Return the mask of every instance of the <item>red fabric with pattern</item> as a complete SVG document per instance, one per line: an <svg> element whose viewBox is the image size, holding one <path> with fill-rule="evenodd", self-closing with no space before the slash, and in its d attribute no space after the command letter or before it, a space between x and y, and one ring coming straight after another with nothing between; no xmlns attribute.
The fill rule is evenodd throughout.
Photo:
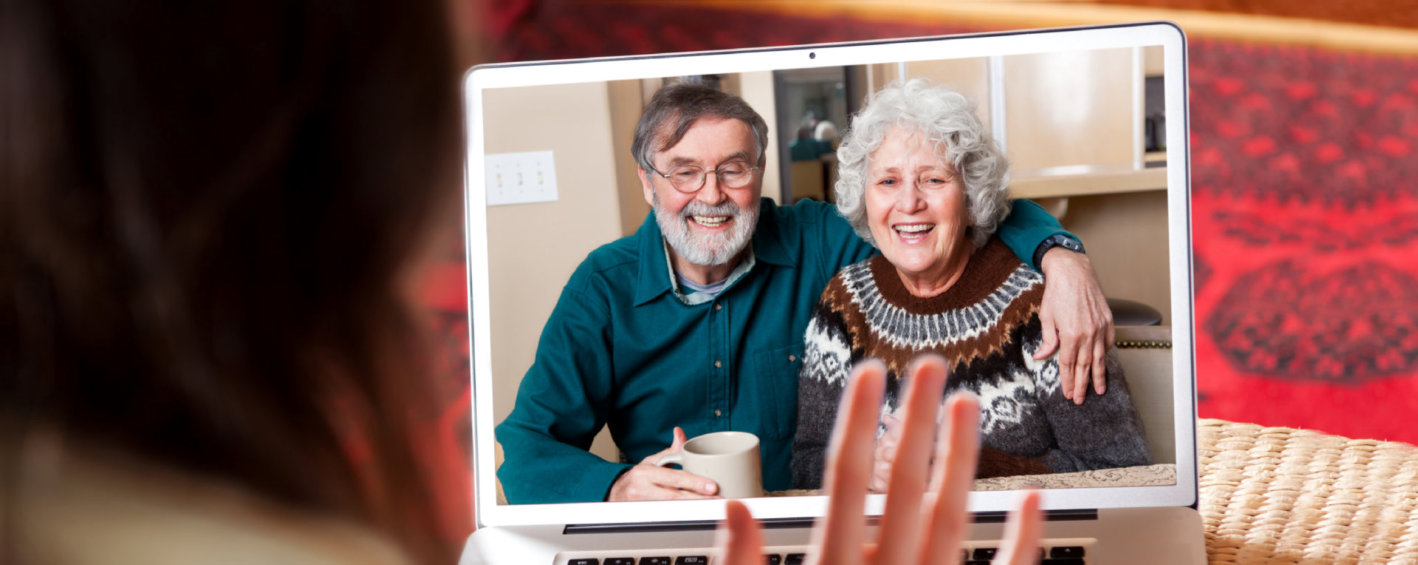
<svg viewBox="0 0 1418 565"><path fill-rule="evenodd" d="M1418 58L1344 53L1312 48L1264 46L1215 41L1193 41L1191 49L1191 137L1193 156L1193 218L1197 288L1197 365L1202 416L1314 429L1346 436L1418 442L1418 429L1408 419L1418 408L1418 252Z"/></svg>
<svg viewBox="0 0 1418 565"><path fill-rule="evenodd" d="M1418 428L1407 420L1418 408L1418 210L1418 57L1342 53L1315 48L1254 45L1233 41L1194 39L1190 44L1194 265L1196 285L1197 367L1201 416L1312 429L1354 437L1418 442ZM707 50L933 35L987 30L698 9L518 0L487 27L496 40L499 61L530 60ZM429 292L444 314L438 319L447 349L441 366L447 408L433 420L441 428L432 438L449 489L470 487L468 359L463 266L451 263ZM458 517L468 491L448 490L450 531L468 531L471 516Z"/></svg>

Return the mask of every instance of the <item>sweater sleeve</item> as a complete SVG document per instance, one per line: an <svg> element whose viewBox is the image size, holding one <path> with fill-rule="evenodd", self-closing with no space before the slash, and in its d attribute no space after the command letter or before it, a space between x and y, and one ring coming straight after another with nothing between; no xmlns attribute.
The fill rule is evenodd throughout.
<svg viewBox="0 0 1418 565"><path fill-rule="evenodd" d="M1099 396L1089 388L1082 406L1064 398L1058 383L1057 359L1053 357L1033 367L1040 402L1045 416L1054 434L1055 445L1042 460L1053 472L1068 472L1145 465L1151 462L1140 419L1133 404L1116 357L1110 352L1107 358L1105 394ZM1033 351L1026 351L1026 358L1032 358Z"/></svg>
<svg viewBox="0 0 1418 565"><path fill-rule="evenodd" d="M791 467L794 489L815 489L821 487L825 462L825 453L834 425L839 404L852 365L851 342L840 314L831 310L825 299L820 299L805 333L804 361L800 372L797 426L792 450Z"/></svg>

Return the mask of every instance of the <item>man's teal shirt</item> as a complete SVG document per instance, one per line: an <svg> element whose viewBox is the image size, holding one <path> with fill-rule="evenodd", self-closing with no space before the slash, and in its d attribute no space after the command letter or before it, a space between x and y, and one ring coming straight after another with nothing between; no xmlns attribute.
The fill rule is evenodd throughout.
<svg viewBox="0 0 1418 565"><path fill-rule="evenodd" d="M521 382L513 411L495 430L506 457L497 474L511 504L603 501L615 479L633 464L668 447L675 425L683 428L688 437L721 430L749 431L760 437L764 486L768 491L790 488L789 462L796 421L797 387L804 332L819 294L838 270L876 253L830 205L807 201L785 208L763 198L752 244L755 264L711 301L690 305L674 293L660 229L650 214L635 233L595 249L572 274L543 330L534 361ZM1041 241L1063 231L1057 221L1032 202L1019 200L998 234L1027 263ZM628 463L610 462L586 451L603 424Z"/></svg>

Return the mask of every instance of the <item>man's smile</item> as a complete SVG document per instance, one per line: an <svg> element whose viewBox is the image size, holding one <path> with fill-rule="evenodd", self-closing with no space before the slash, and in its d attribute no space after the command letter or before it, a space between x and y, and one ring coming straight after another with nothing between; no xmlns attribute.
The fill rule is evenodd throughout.
<svg viewBox="0 0 1418 565"><path fill-rule="evenodd" d="M733 216L723 215L693 215L690 216L693 221L701 226L708 228L718 228L723 224L731 220Z"/></svg>

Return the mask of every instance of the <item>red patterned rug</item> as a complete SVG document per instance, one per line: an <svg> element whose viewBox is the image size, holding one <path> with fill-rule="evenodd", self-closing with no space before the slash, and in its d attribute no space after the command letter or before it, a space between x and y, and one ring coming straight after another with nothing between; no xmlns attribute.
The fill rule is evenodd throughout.
<svg viewBox="0 0 1418 565"><path fill-rule="evenodd" d="M1197 365L1201 416L1272 425L1317 429L1342 436L1418 442L1418 427L1406 419L1418 411L1418 217L1418 56L1383 55L1192 37L1190 42L1194 263L1196 277ZM500 3L490 24L498 60L531 60L735 48L930 35L983 30L943 26L702 9L547 1L515 0ZM443 312L440 328L448 348L441 369L448 407L430 421L437 465L452 473L439 484L467 489L468 433L467 345L461 265L453 264L428 293ZM456 509L466 498L450 500L450 532L467 532L471 522Z"/></svg>
<svg viewBox="0 0 1418 565"><path fill-rule="evenodd" d="M1418 232L1418 58L1339 53L1313 48L1277 47L1197 40L1191 43L1191 137L1193 153L1193 213L1198 331L1197 366L1201 416L1316 429L1345 436L1418 442L1418 427L1406 419L1418 411Z"/></svg>

